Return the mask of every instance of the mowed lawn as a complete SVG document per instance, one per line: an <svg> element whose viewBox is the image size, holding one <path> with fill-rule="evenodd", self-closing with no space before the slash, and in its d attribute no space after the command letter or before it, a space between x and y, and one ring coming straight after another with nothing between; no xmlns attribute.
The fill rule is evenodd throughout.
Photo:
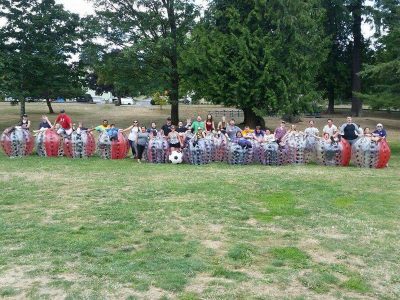
<svg viewBox="0 0 400 300"><path fill-rule="evenodd" d="M400 146L397 128L390 128L392 155L388 168L383 170L319 166L315 165L272 167L258 165L244 166L230 166L221 162L204 166L139 164L130 159L116 161L102 160L97 157L84 160L62 158L44 159L34 155L21 159L10 159L0 153L0 298L13 299L283 299L400 299L400 217ZM87 118L113 117L122 123L126 122L124 114L112 114L107 110L96 110ZM132 117L161 120L165 116L157 111L146 115L137 115ZM0 116L0 125L4 127L14 116L12 111ZM32 114L39 117L41 111L34 106ZM396 120L385 120L384 124L395 124ZM376 120L365 118L365 124Z"/></svg>

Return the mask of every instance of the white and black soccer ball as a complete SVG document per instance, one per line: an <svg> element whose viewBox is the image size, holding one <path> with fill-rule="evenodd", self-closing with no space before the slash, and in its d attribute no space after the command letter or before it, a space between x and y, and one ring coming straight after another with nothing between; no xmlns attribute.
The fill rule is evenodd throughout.
<svg viewBox="0 0 400 300"><path fill-rule="evenodd" d="M177 151L173 151L169 156L169 160L170 160L172 164L178 164L182 163L183 159L183 157L182 153Z"/></svg>

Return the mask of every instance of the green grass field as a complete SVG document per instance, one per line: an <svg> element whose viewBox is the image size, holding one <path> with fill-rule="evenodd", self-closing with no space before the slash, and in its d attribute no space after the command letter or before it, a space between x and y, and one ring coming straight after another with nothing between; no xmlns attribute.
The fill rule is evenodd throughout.
<svg viewBox="0 0 400 300"><path fill-rule="evenodd" d="M45 159L34 156L12 160L0 153L0 298L13 299L289 299L400 299L400 236L400 144L397 137L391 141L392 155L389 168L381 170L372 169L323 167L317 165L272 167L258 165L246 166L230 166L222 163L203 166L138 164L131 159L119 161L102 160L96 157L85 160L75 160L64 158ZM0 118L0 126L9 121Z"/></svg>

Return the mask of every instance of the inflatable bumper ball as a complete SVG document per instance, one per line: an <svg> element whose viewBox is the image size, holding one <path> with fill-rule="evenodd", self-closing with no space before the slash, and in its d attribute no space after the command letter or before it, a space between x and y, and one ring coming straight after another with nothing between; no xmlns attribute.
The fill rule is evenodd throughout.
<svg viewBox="0 0 400 300"><path fill-rule="evenodd" d="M29 131L21 128L16 127L12 127L5 130L2 134L0 138L0 143L3 150L7 156L12 157L21 157L29 155L32 153L34 145L34 141L33 137Z"/></svg>
<svg viewBox="0 0 400 300"><path fill-rule="evenodd" d="M352 157L354 162L356 166L362 167L373 168L382 168L386 167L390 158L391 152L386 140L382 139L378 141L375 141L370 138L366 137L361 137L353 144L352 153Z"/></svg>
<svg viewBox="0 0 400 300"><path fill-rule="evenodd" d="M317 160L317 147L319 140L319 138L315 136L303 135L303 139L305 139L304 158L304 163L309 163L313 161L316 162Z"/></svg>
<svg viewBox="0 0 400 300"><path fill-rule="evenodd" d="M214 157L215 157L215 147L214 140L212 135L209 135L205 137L207 138L202 139L204 140L204 145L205 149L204 158L206 164L212 162Z"/></svg>
<svg viewBox="0 0 400 300"><path fill-rule="evenodd" d="M348 166L350 161L351 155L351 146L345 139L341 139L341 141L336 143L332 143L331 140L325 140L321 139L317 145L317 161L319 164L331 166Z"/></svg>
<svg viewBox="0 0 400 300"><path fill-rule="evenodd" d="M279 146L276 142L268 142L270 143L265 143L261 144L260 149L261 153L260 154L260 160L261 164L268 165L278 165L283 164L282 159L279 158L282 156L282 152L280 151Z"/></svg>
<svg viewBox="0 0 400 300"><path fill-rule="evenodd" d="M228 153L227 162L230 164L240 165L251 164L253 161L253 148L248 146L244 144L239 141L239 143L232 143L228 145Z"/></svg>
<svg viewBox="0 0 400 300"><path fill-rule="evenodd" d="M209 141L207 141L204 137L203 139L197 140L197 141L193 139L189 144L188 149L188 162L191 164L196 165L200 165L207 164L211 161L210 157L211 157L210 153L206 153L210 148Z"/></svg>
<svg viewBox="0 0 400 300"><path fill-rule="evenodd" d="M312 143L311 145L306 136L300 133L298 133L290 135L286 141L286 147L287 153L286 151L287 159L288 163L293 164L304 164L307 160L307 152L312 152L313 148L313 144Z"/></svg>
<svg viewBox="0 0 400 300"><path fill-rule="evenodd" d="M97 145L97 151L100 157L104 159L123 159L127 156L129 149L129 144L127 139L120 131L118 134L118 139L110 140L110 138L106 132L100 134Z"/></svg>
<svg viewBox="0 0 400 300"><path fill-rule="evenodd" d="M70 139L64 139L64 152L67 157L74 158L85 158L89 157L93 155L96 149L96 145L94 137L91 132L83 131L78 132L74 131L71 135Z"/></svg>
<svg viewBox="0 0 400 300"><path fill-rule="evenodd" d="M214 149L213 156L212 160L216 162L221 162L226 161L227 153L227 144L226 139L222 134L219 136L214 137Z"/></svg>
<svg viewBox="0 0 400 300"><path fill-rule="evenodd" d="M160 136L157 136L149 141L148 145L147 154L147 160L152 163L166 163L168 162L169 154L169 146L167 140Z"/></svg>
<svg viewBox="0 0 400 300"><path fill-rule="evenodd" d="M253 150L253 158L254 162L257 162L263 164L265 163L265 156L263 144L258 142L258 141L253 140L249 141L251 142Z"/></svg>
<svg viewBox="0 0 400 300"><path fill-rule="evenodd" d="M192 142L194 135L191 133L187 134L186 134L184 142L184 146L182 150L183 156L183 162L188 163L190 163L190 146Z"/></svg>
<svg viewBox="0 0 400 300"><path fill-rule="evenodd" d="M47 129L42 131L37 134L35 142L36 146L36 150L39 156L46 157L56 157L64 155L64 148L63 150L64 139L59 135L58 135L56 131L52 129Z"/></svg>

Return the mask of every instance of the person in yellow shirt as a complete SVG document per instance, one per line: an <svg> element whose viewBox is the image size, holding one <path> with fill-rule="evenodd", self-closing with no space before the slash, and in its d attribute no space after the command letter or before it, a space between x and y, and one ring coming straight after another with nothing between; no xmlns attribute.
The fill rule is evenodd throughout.
<svg viewBox="0 0 400 300"><path fill-rule="evenodd" d="M244 138L253 138L254 130L250 129L250 127L249 126L245 126L244 130L242 130L242 134Z"/></svg>
<svg viewBox="0 0 400 300"><path fill-rule="evenodd" d="M103 120L103 121L102 125L100 125L92 129L87 130L89 131L93 131L93 130L101 132L106 132L107 129L110 129L110 125L108 124L108 120Z"/></svg>

